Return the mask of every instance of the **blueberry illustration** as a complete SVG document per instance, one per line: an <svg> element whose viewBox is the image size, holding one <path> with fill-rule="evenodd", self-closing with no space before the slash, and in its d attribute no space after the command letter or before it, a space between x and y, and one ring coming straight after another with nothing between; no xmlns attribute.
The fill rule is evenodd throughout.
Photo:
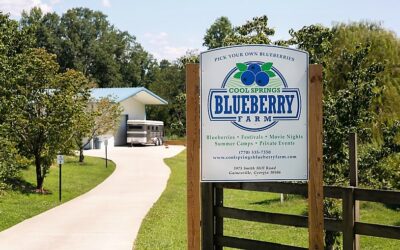
<svg viewBox="0 0 400 250"><path fill-rule="evenodd" d="M253 63L255 64L251 64L248 66L248 70L252 71L255 75L259 72L261 71L261 69L260 65Z"/></svg>
<svg viewBox="0 0 400 250"><path fill-rule="evenodd" d="M241 80L244 85L250 85L254 83L255 78L255 74L251 71L248 70L244 72L241 77Z"/></svg>
<svg viewBox="0 0 400 250"><path fill-rule="evenodd" d="M269 76L264 72L260 72L256 74L256 84L260 86L266 86L269 82Z"/></svg>

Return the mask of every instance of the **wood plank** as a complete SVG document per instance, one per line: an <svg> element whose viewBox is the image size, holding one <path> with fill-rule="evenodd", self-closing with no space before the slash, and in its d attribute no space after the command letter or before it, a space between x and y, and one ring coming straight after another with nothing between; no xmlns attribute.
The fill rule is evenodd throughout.
<svg viewBox="0 0 400 250"><path fill-rule="evenodd" d="M391 226L374 224L358 222L356 222L355 225L355 231L357 234L371 236L380 237L384 238L399 239L400 241L400 227L398 226Z"/></svg>
<svg viewBox="0 0 400 250"><path fill-rule="evenodd" d="M354 189L355 195L355 199L358 200L366 201L379 202L389 204L400 204L400 191L380 190L375 190L359 188Z"/></svg>
<svg viewBox="0 0 400 250"><path fill-rule="evenodd" d="M215 233L216 237L220 237L224 235L223 234L224 221L223 217L217 216L217 211L218 207L223 207L223 201L224 193L222 188L215 188L215 205L214 209L215 223ZM221 246L215 245L215 250L221 250L224 248Z"/></svg>
<svg viewBox="0 0 400 250"><path fill-rule="evenodd" d="M357 133L350 133L349 136L349 164L350 170L349 174L350 178L350 186L355 187L359 186L358 185L358 162L357 158L358 154L357 151L358 147L357 138ZM354 203L353 211L354 215L354 220L359 222L360 218L360 206L359 201L355 200ZM360 248L360 239L358 235L355 235L354 240L354 248L355 250L359 250Z"/></svg>
<svg viewBox="0 0 400 250"><path fill-rule="evenodd" d="M354 238L355 240L354 226L355 222L354 219L354 194L353 189L349 188L343 193L343 201L342 205L343 217L343 248L347 250L353 250L355 249Z"/></svg>
<svg viewBox="0 0 400 250"><path fill-rule="evenodd" d="M264 223L276 224L290 226L300 227L307 228L308 224L307 216L303 216L286 214L274 213L255 211L226 207L217 207L214 214L218 217L222 217L227 218ZM335 231L339 232L343 231L343 221L329 218L325 218L324 221L325 229L331 231Z"/></svg>
<svg viewBox="0 0 400 250"><path fill-rule="evenodd" d="M331 218L325 218L324 221L324 226L325 230L338 232L342 232L343 230L343 222L344 221Z"/></svg>
<svg viewBox="0 0 400 250"><path fill-rule="evenodd" d="M257 183L253 182L242 182L238 183L228 182L223 183L215 183L218 188L236 189L240 190L255 191L265 192L278 193L295 194L300 195L307 196L307 184L303 183L296 183L274 182L261 182Z"/></svg>
<svg viewBox="0 0 400 250"><path fill-rule="evenodd" d="M331 186L324 186L324 197L327 198L331 198L342 199L343 194L344 190L348 187Z"/></svg>
<svg viewBox="0 0 400 250"><path fill-rule="evenodd" d="M322 88L322 65L310 65L309 69L308 104L308 132L309 154L309 171L308 194L309 227L309 249L319 250L323 250L324 246L324 226L323 203L323 154L322 149L323 137L322 118L323 120L322 105L322 97L323 93Z"/></svg>
<svg viewBox="0 0 400 250"><path fill-rule="evenodd" d="M211 183L201 183L201 240L201 249L205 250L214 249L214 220L213 209L214 205L213 184Z"/></svg>
<svg viewBox="0 0 400 250"><path fill-rule="evenodd" d="M199 64L187 64L186 67L186 114L187 154L187 228L188 250L200 250L200 188L199 184L200 180L200 122L199 85Z"/></svg>
<svg viewBox="0 0 400 250"><path fill-rule="evenodd" d="M217 216L228 218L250 221L266 223L283 225L299 227L307 227L308 222L306 216L294 215L275 213L255 211L234 208L224 207L217 207L216 212Z"/></svg>
<svg viewBox="0 0 400 250"><path fill-rule="evenodd" d="M306 250L307 248L286 245L275 243L264 242L260 241L245 239L238 238L234 237L223 236L221 237L216 237L216 240L218 245L228 247L241 249L256 250L266 250L264 249L273 250Z"/></svg>

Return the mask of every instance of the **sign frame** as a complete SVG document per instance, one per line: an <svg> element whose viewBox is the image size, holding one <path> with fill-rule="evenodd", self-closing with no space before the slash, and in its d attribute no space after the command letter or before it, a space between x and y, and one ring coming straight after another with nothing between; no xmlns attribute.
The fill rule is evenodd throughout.
<svg viewBox="0 0 400 250"><path fill-rule="evenodd" d="M219 48L203 52L200 56L200 125L200 176L201 182L263 182L286 181L309 181L309 135L308 126L309 114L308 110L309 106L309 64L308 53L305 51L272 45L255 45L241 45ZM241 49L245 50L250 48L261 51L270 50L275 53L279 52L283 54L286 50L288 54L293 53L293 55L301 55L301 58L306 60L299 63L304 66L305 72L300 69L299 73L301 74L303 87L302 85L302 96L298 91L298 96L300 100L300 104L296 104L300 107L300 112L307 113L301 119L306 122L302 126L302 143L306 143L303 147L306 153L304 154L299 154L303 165L300 173L295 177L270 178L271 174L263 178L255 178L254 175L244 178L237 177L231 178L226 178L226 172L224 178L205 178L204 169L207 168L209 160L205 164L205 154L207 158L210 153L204 153L204 122L216 118L211 115L210 117L211 102L205 102L205 98L206 94L202 91L205 89L210 91L207 98L210 100L210 94L212 97L212 91L217 92L224 92L208 87L204 87L205 85L203 75L204 70L203 61L204 55L211 53L214 55L221 51L226 51L226 53L239 53ZM243 56L247 62L259 62L261 60L260 56L252 56L255 58L249 59L249 56ZM287 86L285 82L285 88L282 88L282 92L293 89L293 86ZM233 75L234 69L228 73L231 73L224 80L223 86L225 86L227 79ZM274 67L272 68L278 72L279 76L283 81L286 81L284 77ZM267 56L261 59L276 61L280 59L272 59ZM263 132L259 132L255 128L256 133L248 132L249 135L255 135ZM230 60L231 65L234 59L227 59L225 55L221 60ZM273 127L279 121L274 121L271 127ZM260 149L262 146L257 146L252 149ZM208 112L208 117L205 117L206 109ZM222 121L216 121L221 123L226 118L221 118ZM300 113L297 118L292 120L299 120ZM259 130L264 132L269 128ZM237 127L241 126L237 124L233 124ZM282 167L284 163L280 163L280 167ZM276 127L271 129L276 129L279 124L277 124ZM278 171L281 171L279 167L278 166ZM283 68L281 64L279 68ZM210 173L210 169L206 170ZM247 129L244 127L243 131ZM293 160L297 162L299 160ZM285 165L291 165L290 163ZM248 166L244 167L248 169ZM268 169L268 166L264 167ZM225 103L227 102L225 98Z"/></svg>

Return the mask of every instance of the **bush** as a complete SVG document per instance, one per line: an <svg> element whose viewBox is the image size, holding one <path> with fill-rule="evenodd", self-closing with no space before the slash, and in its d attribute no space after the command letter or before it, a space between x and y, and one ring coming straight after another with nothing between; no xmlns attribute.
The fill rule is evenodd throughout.
<svg viewBox="0 0 400 250"><path fill-rule="evenodd" d="M2 145L0 148L0 190L5 190L13 181L19 177L20 171L28 166L28 161L24 158L20 156L14 144L5 138L0 137L1 142L2 140Z"/></svg>

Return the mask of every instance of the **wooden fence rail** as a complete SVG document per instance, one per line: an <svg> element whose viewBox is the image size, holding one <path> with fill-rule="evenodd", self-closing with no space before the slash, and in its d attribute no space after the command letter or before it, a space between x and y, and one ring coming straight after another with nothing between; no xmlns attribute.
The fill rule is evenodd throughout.
<svg viewBox="0 0 400 250"><path fill-rule="evenodd" d="M222 247L231 247L243 249L305 249L301 248L279 244L232 237L224 236L223 231L223 218L235 219L249 221L290 226L308 228L308 217L306 216L254 211L223 206L223 195L224 189L232 189L278 193L295 194L307 197L307 183L297 183L203 183L202 189L208 194L208 198L203 200L209 209L204 210L202 225L204 232L203 244L208 244L206 249L222 249ZM362 235L396 239L400 239L400 227L359 222L355 217L354 210L356 201L362 201L379 202L389 204L400 204L400 191L376 190L372 190L355 187L346 187L324 186L324 198L333 198L342 200L342 219L324 218L324 229L331 231L343 232L343 243L344 249L355 249L357 245L354 243L355 239L355 235Z"/></svg>

